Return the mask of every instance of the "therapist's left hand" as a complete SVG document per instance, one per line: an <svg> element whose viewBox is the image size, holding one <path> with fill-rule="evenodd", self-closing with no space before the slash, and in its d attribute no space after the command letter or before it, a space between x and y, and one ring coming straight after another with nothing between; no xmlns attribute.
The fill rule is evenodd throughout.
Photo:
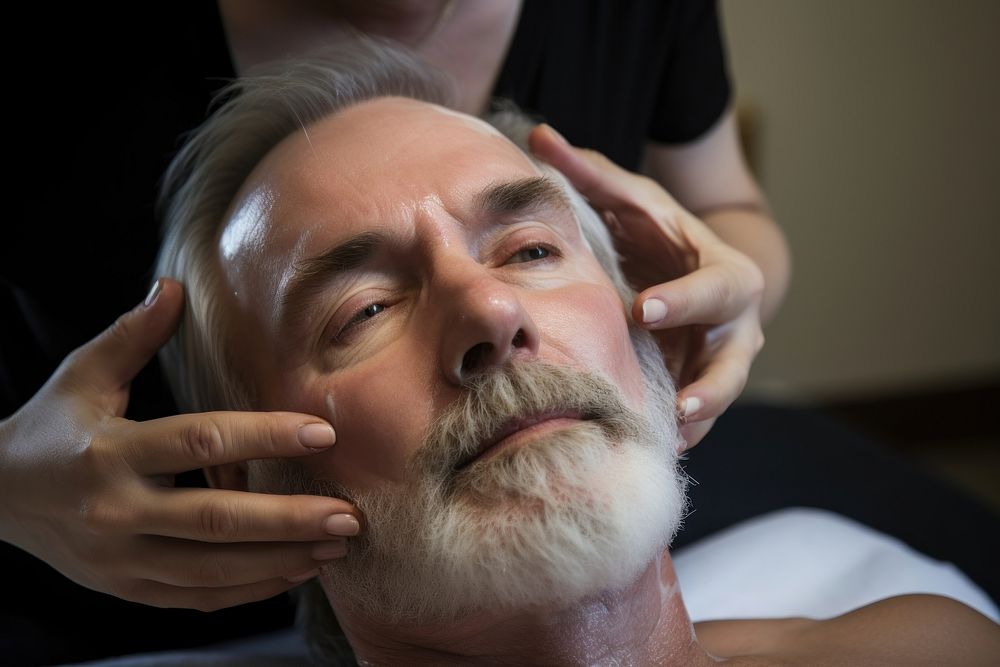
<svg viewBox="0 0 1000 667"><path fill-rule="evenodd" d="M640 292L632 305L633 320L655 334L678 389L677 408L682 434L689 448L697 444L744 389L752 362L764 343L759 312L764 288L764 274L752 259L722 241L710 228L684 209L654 180L625 171L597 152L571 147L551 126L539 125L529 137L533 154L559 170L604 218L615 241L627 279Z"/></svg>

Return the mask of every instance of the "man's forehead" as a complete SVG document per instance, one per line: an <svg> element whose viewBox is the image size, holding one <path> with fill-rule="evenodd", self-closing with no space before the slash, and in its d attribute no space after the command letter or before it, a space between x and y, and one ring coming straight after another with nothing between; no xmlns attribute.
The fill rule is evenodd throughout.
<svg viewBox="0 0 1000 667"><path fill-rule="evenodd" d="M231 249L240 245L241 229L261 229L240 219L248 211L259 221L262 215L302 215L330 210L345 217L379 218L379 207L416 203L428 197L438 197L442 188L468 186L470 193L486 184L475 179L511 180L541 173L531 160L493 127L477 118L415 99L388 97L362 102L307 126L277 144L256 166L240 190L226 218L225 246Z"/></svg>
<svg viewBox="0 0 1000 667"><path fill-rule="evenodd" d="M491 145L495 152L483 158L521 155L532 170L531 162L498 131L483 120L433 104L408 98L384 97L357 104L306 126L279 142L256 167L250 178L267 176L282 186L291 188L312 184L311 177L324 178L333 174L357 179L368 177L380 180L392 180L403 162L420 163L424 170L420 175L426 177L444 165L432 163L436 154L465 145L478 152Z"/></svg>
<svg viewBox="0 0 1000 667"><path fill-rule="evenodd" d="M440 206L443 199L459 209L482 210L481 195L498 185L536 179L542 173L524 153L491 126L481 120L428 103L404 98L382 98L359 104L309 125L282 141L261 162L246 181L228 215L217 247L231 284L274 293L281 291L293 264L364 231L392 232L391 226L405 234L416 209L423 205ZM533 190L522 186L507 193L515 195ZM554 188L534 188L543 195ZM496 196L486 204L498 204Z"/></svg>

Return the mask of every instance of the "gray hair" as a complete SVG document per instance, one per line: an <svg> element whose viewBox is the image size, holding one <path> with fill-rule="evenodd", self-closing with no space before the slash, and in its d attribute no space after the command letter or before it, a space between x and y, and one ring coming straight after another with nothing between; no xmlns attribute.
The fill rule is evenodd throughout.
<svg viewBox="0 0 1000 667"><path fill-rule="evenodd" d="M186 311L176 334L160 352L161 362L180 410L199 412L213 410L251 410L254 405L253 387L228 352L229 331L219 305L220 278L216 250L224 219L242 184L265 155L287 137L317 121L365 101L397 95L449 107L455 95L449 78L396 47L369 38L355 43L328 48L305 57L273 63L229 84L217 95L215 111L206 122L190 134L165 175L158 204L165 236L157 260L156 275L178 279L186 288ZM536 161L537 165L566 189L588 245L621 294L624 303L630 304L634 294L621 273L611 237L600 218L558 172ZM306 631L321 654L351 663L350 648L328 625L336 622L320 587L313 582L301 588L300 613L314 614ZM526 138L536 123L508 104L484 118L528 154Z"/></svg>
<svg viewBox="0 0 1000 667"><path fill-rule="evenodd" d="M242 374L228 350L229 332L218 301L220 280L216 249L227 211L252 169L283 139L317 121L365 101L388 96L401 96L450 107L455 96L453 81L406 52L381 41L365 38L353 43L326 48L308 56L272 63L230 83L217 96L213 115L190 134L164 176L157 208L163 220L163 238L154 275L175 278L184 284L186 291L185 313L176 334L160 351L160 359L180 411L252 410L255 403L252 382ZM634 293L622 278L610 236L597 215L555 170L539 165L565 186L591 249L629 304ZM509 105L485 118L527 152L527 136L535 123Z"/></svg>
<svg viewBox="0 0 1000 667"><path fill-rule="evenodd" d="M186 310L177 333L160 352L161 362L180 410L197 412L226 409L252 409L254 402L252 387L226 349L230 334L219 305L220 274L215 251L227 211L250 172L283 139L314 122L364 101L387 96L403 96L447 106L453 96L452 87L444 75L419 63L413 56L370 39L349 45L325 49L313 56L271 64L227 85L213 101L217 108L209 119L191 133L165 174L157 207L163 221L163 238L154 275L176 278L186 286Z"/></svg>

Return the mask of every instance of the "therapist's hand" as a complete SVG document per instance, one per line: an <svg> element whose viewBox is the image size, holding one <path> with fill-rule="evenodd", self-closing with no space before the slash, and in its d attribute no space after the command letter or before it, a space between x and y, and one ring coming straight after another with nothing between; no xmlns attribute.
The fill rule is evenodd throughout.
<svg viewBox="0 0 1000 667"><path fill-rule="evenodd" d="M622 265L629 282L640 291L632 306L633 319L656 334L668 367L678 387L678 415L688 448L697 444L745 387L751 364L764 343L759 310L764 289L764 276L755 262L720 239L711 229L684 209L654 180L625 171L597 152L572 147L553 128L542 124L530 134L531 152L563 173L579 192L604 216L623 260Z"/></svg>
<svg viewBox="0 0 1000 667"><path fill-rule="evenodd" d="M223 490L173 488L174 473L250 459L303 456L329 449L336 439L330 424L314 416L290 413L221 412L179 415L140 423L124 419L131 380L173 333L184 307L181 284L161 278L159 292L117 320L108 330L70 354L40 391L14 415L0 423L0 538L36 555L79 584L129 600L157 606L212 610L275 596L314 574L319 566L345 553L345 536L356 531L355 507L343 501L324 497L267 495Z"/></svg>

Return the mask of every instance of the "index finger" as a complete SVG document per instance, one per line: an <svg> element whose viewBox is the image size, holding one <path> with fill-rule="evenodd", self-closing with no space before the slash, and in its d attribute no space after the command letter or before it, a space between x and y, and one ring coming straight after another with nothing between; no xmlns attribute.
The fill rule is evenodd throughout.
<svg viewBox="0 0 1000 667"><path fill-rule="evenodd" d="M618 210L625 206L638 206L637 195L647 187L645 178L621 168L599 152L574 147L550 126L543 124L536 127L529 136L529 142L532 153L556 169L568 179L575 189L588 199L592 206L612 210ZM667 192L661 189L660 195L673 205L673 200Z"/></svg>
<svg viewBox="0 0 1000 667"><path fill-rule="evenodd" d="M114 437L124 458L137 473L144 475L171 474L218 465L257 459L294 457L323 452L335 443L336 435L331 425L317 417L291 412L261 412L220 411L177 415L143 422L126 422L115 431Z"/></svg>

